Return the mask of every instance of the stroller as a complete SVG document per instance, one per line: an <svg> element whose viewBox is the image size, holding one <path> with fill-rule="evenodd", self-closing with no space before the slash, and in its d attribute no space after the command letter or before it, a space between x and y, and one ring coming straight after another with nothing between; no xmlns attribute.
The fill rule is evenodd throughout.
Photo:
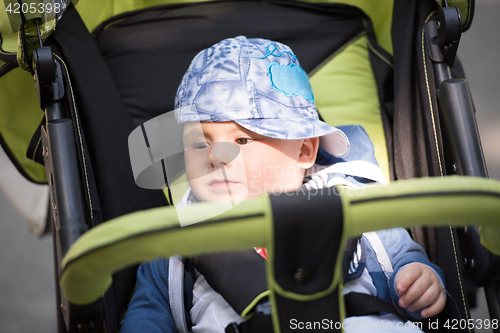
<svg viewBox="0 0 500 333"><path fill-rule="evenodd" d="M43 8L61 8L55 15L40 15L22 10L27 2L6 2L13 6L18 4L22 15L9 14L1 29L0 78L1 87L27 85L30 78L22 69L35 76L37 89L26 96L18 89L1 103L23 104L23 116L30 119L30 126L17 125L17 131L0 130L2 146L28 180L50 184L57 280L59 332L119 332L119 320L134 286L136 265L142 261L175 254L192 255L208 251L232 251L265 245L273 255L267 263L269 296L272 301L272 324L275 332L286 331L291 317L312 321L327 316L338 322L346 315L341 292L341 264L339 258L347 238L371 230L401 226L410 228L414 239L424 247L431 260L445 270L448 289L457 306L449 299L445 309L438 317L441 327L472 331L464 282L468 279L486 288L491 318L498 320L498 259L479 244L479 236L474 228L431 227L419 228L414 225L433 226L483 224L481 238L499 255L498 245L493 242L499 216L498 185L495 181L449 175L487 177L467 83L455 56L461 33L471 25L474 1L458 1L455 8L433 1L387 1L376 7L369 1L352 0L341 4L286 1L224 1L193 3L150 2L155 6L136 7L135 3L107 4L103 2L82 1L69 5L61 1L43 2ZM127 140L132 130L146 121L173 109L175 90L195 53L225 38L239 35L257 36L283 42L294 50L310 78L322 119L335 126L361 123L374 143L377 160L393 185L369 189L362 195L320 196L299 205L282 196L246 201L230 211L189 227L179 229L174 209L166 206L176 200L161 190L168 182L162 177L147 189L139 188L134 181L142 170L131 172ZM288 239L273 238L273 227L276 235L288 235L293 242L309 248L327 230L337 238L320 248L316 263L304 263L295 258L288 258L292 267L305 267L311 272L322 272L323 280L308 289L293 280L284 280L278 276L295 276L272 258L286 258ZM307 240L286 231L290 213L298 223L311 207L323 214L331 215L331 206L344 213L328 217L337 223L319 226ZM146 132L143 148L155 149ZM464 258L475 258L475 266L463 267ZM204 237L208 231L220 235L216 240ZM2 108L1 116L9 117L12 108ZM330 253L329 260L321 261L322 253ZM45 117L33 105L38 101ZM430 320L421 327L431 331ZM203 210L192 207L202 217ZM178 239L192 239L189 244Z"/></svg>

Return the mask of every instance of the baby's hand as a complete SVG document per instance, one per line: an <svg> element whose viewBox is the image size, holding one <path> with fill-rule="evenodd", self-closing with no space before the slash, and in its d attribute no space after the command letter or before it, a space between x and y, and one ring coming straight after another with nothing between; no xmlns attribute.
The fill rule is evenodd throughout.
<svg viewBox="0 0 500 333"><path fill-rule="evenodd" d="M421 263L415 262L407 265L399 271L395 278L395 285L400 296L399 305L403 308L407 308L407 311L414 312L425 307L421 312L421 316L425 318L432 317L442 311L445 305L445 296L443 288L438 278L432 269Z"/></svg>

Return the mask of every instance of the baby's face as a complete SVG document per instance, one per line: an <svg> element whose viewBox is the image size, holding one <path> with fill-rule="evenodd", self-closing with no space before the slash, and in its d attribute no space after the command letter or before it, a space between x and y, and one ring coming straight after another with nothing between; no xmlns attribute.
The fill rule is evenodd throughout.
<svg viewBox="0 0 500 333"><path fill-rule="evenodd" d="M197 123L188 123L184 125L183 139L185 150L186 173L191 188L199 199L205 201L226 201L231 200L238 202L246 198L256 197L264 193L277 193L293 191L300 188L305 170L314 164L318 143L318 138L298 140L283 140L266 137L250 131L232 122L211 123L207 122Z"/></svg>

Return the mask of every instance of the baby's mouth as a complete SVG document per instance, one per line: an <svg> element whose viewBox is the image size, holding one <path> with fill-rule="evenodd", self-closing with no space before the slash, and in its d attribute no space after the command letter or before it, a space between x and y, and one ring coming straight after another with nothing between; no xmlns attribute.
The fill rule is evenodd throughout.
<svg viewBox="0 0 500 333"><path fill-rule="evenodd" d="M218 179L213 179L209 184L210 187L216 189L226 189L230 186L234 185L239 184L239 182L231 181L232 180Z"/></svg>

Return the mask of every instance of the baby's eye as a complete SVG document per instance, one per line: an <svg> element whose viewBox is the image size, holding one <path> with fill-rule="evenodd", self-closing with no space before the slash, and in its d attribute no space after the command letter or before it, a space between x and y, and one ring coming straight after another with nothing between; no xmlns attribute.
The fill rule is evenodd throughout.
<svg viewBox="0 0 500 333"><path fill-rule="evenodd" d="M234 141L239 145L244 145L252 142L255 140L248 138L238 138Z"/></svg>
<svg viewBox="0 0 500 333"><path fill-rule="evenodd" d="M194 143L193 147L196 149L204 149L208 147L210 145L206 142L198 142Z"/></svg>

